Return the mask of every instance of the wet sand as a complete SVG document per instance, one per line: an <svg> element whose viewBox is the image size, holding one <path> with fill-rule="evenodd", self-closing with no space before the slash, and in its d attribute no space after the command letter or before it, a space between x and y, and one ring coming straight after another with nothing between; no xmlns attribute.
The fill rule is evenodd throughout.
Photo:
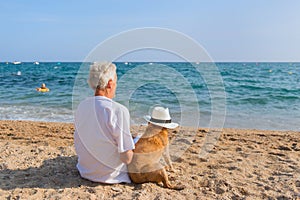
<svg viewBox="0 0 300 200"><path fill-rule="evenodd" d="M172 137L170 150L176 172L169 172L170 179L185 186L185 190L177 191L163 188L159 185L153 183L137 184L123 184L109 185L91 182L80 177L76 167L77 158L74 149L73 140L74 124L62 123L20 121L0 121L0 199L173 199L300 199L300 133L291 131L275 131L224 129L220 131L195 128L179 128L171 132ZM132 127L132 134L143 131L145 127Z"/></svg>

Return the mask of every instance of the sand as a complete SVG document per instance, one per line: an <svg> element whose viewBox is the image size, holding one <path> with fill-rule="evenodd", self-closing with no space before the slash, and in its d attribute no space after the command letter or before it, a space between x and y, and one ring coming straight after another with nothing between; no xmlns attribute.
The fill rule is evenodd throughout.
<svg viewBox="0 0 300 200"><path fill-rule="evenodd" d="M91 182L80 177L76 167L77 158L74 149L73 140L74 124L62 123L19 121L0 121L0 199L173 199L288 199L300 199L300 133L291 131L272 131L252 130L224 129L220 132L214 130L185 128L181 127L172 132L173 137L171 148L171 154L174 161L175 172L169 172L169 176L173 182L180 183L186 186L185 190L177 191L163 188L159 185L153 183L137 184L123 184L109 185ZM144 126L132 127L133 134L144 130ZM182 149L181 155L172 154L177 147Z"/></svg>

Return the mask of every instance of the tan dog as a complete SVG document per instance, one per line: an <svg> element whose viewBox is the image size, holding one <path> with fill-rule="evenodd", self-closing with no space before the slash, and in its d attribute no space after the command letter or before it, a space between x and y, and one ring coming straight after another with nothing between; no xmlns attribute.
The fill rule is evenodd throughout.
<svg viewBox="0 0 300 200"><path fill-rule="evenodd" d="M134 155L132 162L128 166L129 173L131 180L135 183L143 183L148 182L163 183L164 187L179 190L185 188L181 186L175 186L171 184L168 178L166 171L164 167L160 162L161 158L163 157L169 168L174 171L170 158L168 150L168 143L169 145L168 136L168 129L166 128L155 125L148 123L148 126L145 132L135 145Z"/></svg>

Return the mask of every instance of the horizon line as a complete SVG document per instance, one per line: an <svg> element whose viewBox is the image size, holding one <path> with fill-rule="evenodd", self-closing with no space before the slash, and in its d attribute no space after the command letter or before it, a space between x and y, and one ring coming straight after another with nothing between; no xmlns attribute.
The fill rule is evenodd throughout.
<svg viewBox="0 0 300 200"><path fill-rule="evenodd" d="M119 61L111 61L114 63L299 63L300 61L300 60L298 61L202 61L204 62L198 61L176 61L172 60L168 61L158 61L140 60L135 60L133 61L129 60L125 61L121 60ZM34 60L36 61L6 61L0 62L1 63L10 64L14 64L14 62L27 63L37 63L35 62L42 63L92 63L88 61L58 61L60 60L54 61L38 61Z"/></svg>

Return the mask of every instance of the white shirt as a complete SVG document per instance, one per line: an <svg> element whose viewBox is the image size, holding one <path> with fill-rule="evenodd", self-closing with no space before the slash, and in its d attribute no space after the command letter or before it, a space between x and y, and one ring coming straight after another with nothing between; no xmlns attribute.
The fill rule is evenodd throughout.
<svg viewBox="0 0 300 200"><path fill-rule="evenodd" d="M127 172L127 167L120 159L120 153L134 149L134 145L130 131L130 116L127 108L120 104L108 98L101 96L97 96L93 97L90 97L80 103L75 114L75 127L74 140L75 150L78 156L78 162L77 167L82 177L96 182L111 183L131 182Z"/></svg>

